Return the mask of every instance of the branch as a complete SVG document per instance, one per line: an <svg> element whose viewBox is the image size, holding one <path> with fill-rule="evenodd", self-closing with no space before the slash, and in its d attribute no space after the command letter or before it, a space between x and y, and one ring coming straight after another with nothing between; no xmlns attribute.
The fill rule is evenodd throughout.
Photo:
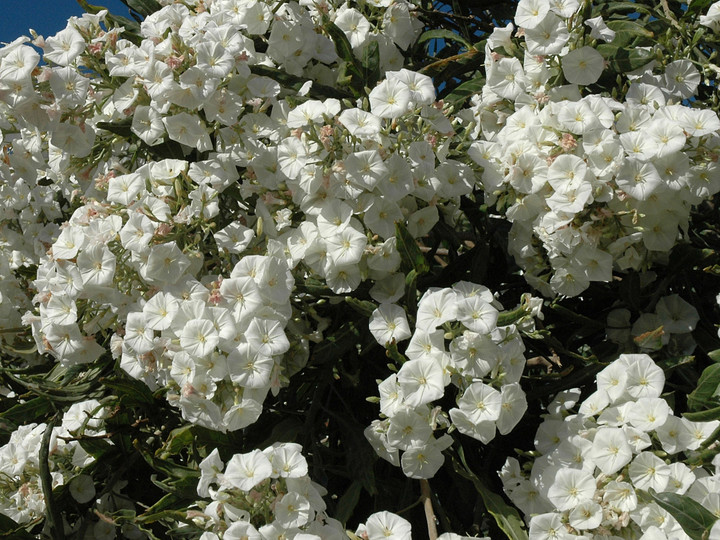
<svg viewBox="0 0 720 540"><path fill-rule="evenodd" d="M665 15L670 21L672 26L676 27L678 29L682 29L682 27L677 20L671 10L668 4L668 0L660 0Z"/></svg>
<svg viewBox="0 0 720 540"><path fill-rule="evenodd" d="M420 479L421 491L421 501L422 499L426 518L429 540L437 540L438 535L437 531L435 514L434 514L431 497L431 490L427 479Z"/></svg>

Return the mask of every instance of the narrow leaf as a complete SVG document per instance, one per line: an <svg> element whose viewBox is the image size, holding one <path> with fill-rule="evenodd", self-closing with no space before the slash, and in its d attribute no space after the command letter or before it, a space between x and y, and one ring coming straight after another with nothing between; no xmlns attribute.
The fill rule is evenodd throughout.
<svg viewBox="0 0 720 540"><path fill-rule="evenodd" d="M417 43L421 43L433 40L446 40L455 41L459 43L468 50L470 50L474 48L472 44L463 37L456 33L446 29L434 29L425 32L419 37Z"/></svg>
<svg viewBox="0 0 720 540"><path fill-rule="evenodd" d="M713 514L702 505L689 497L668 492L656 493L650 492L650 497L662 508L672 515L682 527L686 534L694 540L704 540L706 531L708 531L717 519Z"/></svg>
<svg viewBox="0 0 720 540"><path fill-rule="evenodd" d="M368 88L374 88L380 79L380 59L379 46L377 41L373 41L365 47L361 65L362 65L365 84Z"/></svg>
<svg viewBox="0 0 720 540"><path fill-rule="evenodd" d="M124 4L138 13L146 17L163 8L163 6L155 0L121 0Z"/></svg>
<svg viewBox="0 0 720 540"><path fill-rule="evenodd" d="M459 459L453 457L453 464L455 471L463 477L471 481L480 495L487 510L493 517L500 528L510 540L527 540L528 536L523 527L523 522L516 510L505 502L501 496L495 493L474 473L470 469L466 464L462 448L461 446L458 452Z"/></svg>
<svg viewBox="0 0 720 540"><path fill-rule="evenodd" d="M688 420L695 422L707 422L720 419L720 406L714 408L702 411L696 412L688 412L682 414Z"/></svg>
<svg viewBox="0 0 720 540"><path fill-rule="evenodd" d="M131 121L129 119L128 121L116 122L98 122L97 126L98 128L121 136L129 139L132 135L131 125Z"/></svg>
<svg viewBox="0 0 720 540"><path fill-rule="evenodd" d="M654 54L650 51L639 49L629 49L611 44L601 44L596 48L610 64L613 69L618 72L626 72L635 70L647 64L655 58Z"/></svg>
<svg viewBox="0 0 720 540"><path fill-rule="evenodd" d="M281 84L282 88L290 88L296 91L299 90L302 85L306 83L308 79L292 75L283 70L262 65L252 65L250 68L251 72L256 75L269 77ZM308 95L312 97L320 97L318 98L333 97L339 99L350 97L350 94L342 90L313 82Z"/></svg>
<svg viewBox="0 0 720 540"><path fill-rule="evenodd" d="M53 406L50 400L44 396L40 396L20 404L14 406L0 414L1 418L19 425L37 421L43 418L53 410Z"/></svg>
<svg viewBox="0 0 720 540"><path fill-rule="evenodd" d="M444 101L456 106L456 108L474 95L481 93L486 81L484 76L480 75L461 84L455 88L443 98Z"/></svg>
<svg viewBox="0 0 720 540"><path fill-rule="evenodd" d="M718 405L717 400L712 398L717 397L720 386L720 364L712 364L704 370L698 381L696 389L688 395L688 405L692 411L698 411L706 407L710 407L714 405Z"/></svg>
<svg viewBox="0 0 720 540"><path fill-rule="evenodd" d="M370 301L364 300L360 300L351 296L346 296L345 301L351 308L365 317L370 317L375 310L377 309L377 305Z"/></svg>
<svg viewBox="0 0 720 540"><path fill-rule="evenodd" d="M186 425L172 430L164 446L159 453L159 457L164 458L177 454L187 447L191 446L194 440L193 427L192 425Z"/></svg>
<svg viewBox="0 0 720 540"><path fill-rule="evenodd" d="M642 25L632 21L622 19L620 20L610 20L606 23L609 28L619 34L630 35L630 36L650 38L654 37L653 32L649 31Z"/></svg>
<svg viewBox="0 0 720 540"><path fill-rule="evenodd" d="M104 385L114 391L123 403L130 406L137 405L154 405L154 399L149 389L145 384L138 380L121 377L111 377L100 379Z"/></svg>
<svg viewBox="0 0 720 540"><path fill-rule="evenodd" d="M355 480L339 500L335 514L335 518L342 523L345 524L352 515L359 501L363 487L361 481Z"/></svg>
<svg viewBox="0 0 720 540"><path fill-rule="evenodd" d="M396 232L397 248L402 260L402 264L406 271L415 270L418 274L422 274L428 272L430 268L428 263L417 244L417 243L404 224L400 222L396 222Z"/></svg>

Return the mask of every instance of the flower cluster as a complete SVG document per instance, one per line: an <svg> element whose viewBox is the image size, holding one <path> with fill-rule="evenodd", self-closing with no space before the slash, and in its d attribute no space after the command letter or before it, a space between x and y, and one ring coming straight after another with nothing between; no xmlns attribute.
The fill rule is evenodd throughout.
<svg viewBox="0 0 720 540"><path fill-rule="evenodd" d="M275 538L300 536L304 538L344 538L344 531L339 521L329 518L325 512L326 505L322 498L326 490L311 480L308 474L308 466L300 445L293 443L277 443L263 451L257 450L242 454L235 454L224 464L216 448L200 464L201 477L197 489L198 496L212 500L198 502L199 510L190 510L189 515L196 525L207 531L200 537L204 540L254 538Z"/></svg>
<svg viewBox="0 0 720 540"><path fill-rule="evenodd" d="M512 224L509 247L529 283L546 295L577 296L594 281L609 282L614 271L638 270L662 259L688 229L690 209L720 191L720 174L717 167L720 121L713 111L688 107L685 101L694 95L701 75L689 60L681 59L658 67L649 55L646 65L626 76L631 80L624 100L588 93L586 88L602 77L606 62L596 48L599 42L612 41L614 34L600 18L583 21L576 2L551 3L547 0L521 0L515 18L521 40L513 38L514 25L495 29L486 46L486 84L481 95L474 96L472 108L459 114L475 124L476 141L468 154L482 169L482 182L487 196Z"/></svg>
<svg viewBox="0 0 720 540"><path fill-rule="evenodd" d="M39 352L50 354L64 366L94 362L109 350L126 372L154 387L169 387L168 399L180 408L185 419L217 430L237 430L257 420L267 391L276 390L307 361L307 337L320 338L303 295L292 295L296 279L319 278L335 293L349 293L367 278L374 282L371 294L379 301L395 301L405 285L395 238L395 222L403 222L414 238L425 236L445 212L452 220L458 199L476 185L470 166L446 158L455 131L438 104L431 79L404 69L388 71L366 100L310 99L314 84L343 95L329 76L339 60L326 33L328 23L343 31L358 56L373 42L380 43L380 65L389 67L420 30L406 2L381 3L363 14L350 6L249 2L238 10L219 0L190 8L173 2L146 18L141 25L141 44L120 38L121 29L103 30L106 13L71 19L66 29L47 40L36 39L49 66L38 67L39 55L21 39L3 49L0 83L20 85L0 95L5 107L14 107L4 131L13 135L13 149L3 169L9 194L6 214L8 247L34 238L27 258L17 253L8 274L26 262L37 264L35 312L26 314ZM308 81L291 93L264 73L277 68ZM21 290L14 273L2 292L4 298ZM3 303L18 318L29 302ZM267 50L257 52L253 39L267 39ZM64 214L71 217L60 226L50 222ZM29 216L44 215L39 224Z"/></svg>
<svg viewBox="0 0 720 540"><path fill-rule="evenodd" d="M597 391L578 404L579 391L571 390L559 394L547 408L548 412L535 437L536 451L527 454L533 458L522 466L516 458L508 458L500 474L506 493L526 516L531 540L551 538L564 539L593 536L638 537L653 530L656 538L688 538L676 520L658 504L647 497L644 491L667 492L688 496L719 516L718 492L719 473L712 474L703 468L692 468L684 463L684 456L691 456L719 425L720 421L694 422L674 415L670 406L661 396L665 381L664 371L646 354L624 354L597 374Z"/></svg>
<svg viewBox="0 0 720 540"><path fill-rule="evenodd" d="M95 462L95 458L84 450L80 442L81 438L101 437L105 434L103 418L106 410L96 399L74 403L64 414L60 425L51 429L48 451L48 462L52 489L65 486L73 500L81 507L92 504L93 512L81 513L75 521L68 522L70 515L65 515L64 530L68 536L82 529L90 531L98 538L113 538L116 533L114 524L96 518L93 513L113 512L121 508L134 508L134 504L121 494L120 490L126 482L120 482L101 494L97 493L94 481L87 468ZM0 448L0 512L21 525L41 520L46 512L46 507L41 476L41 455L42 439L49 426L35 423L21 426L11 434L9 442ZM137 529L129 523L123 526L123 537L136 538Z"/></svg>
<svg viewBox="0 0 720 540"><path fill-rule="evenodd" d="M370 327L378 343L395 349L396 343L410 338L400 369L379 384L381 420L376 420L364 433L379 455L395 465L401 465L404 473L411 478L431 478L444 463L443 451L453 443L449 434L435 437L435 431L451 427L484 443L490 442L497 432L508 434L522 417L527 407L525 394L518 383L525 366L524 346L516 325L500 319L502 307L487 287L460 281L451 288L430 288L420 300L415 319L415 331L411 333L404 310L395 304L381 304L371 317ZM457 406L446 412L431 403L442 398L450 384L456 392ZM527 297L513 316L515 324L533 315L532 300Z"/></svg>

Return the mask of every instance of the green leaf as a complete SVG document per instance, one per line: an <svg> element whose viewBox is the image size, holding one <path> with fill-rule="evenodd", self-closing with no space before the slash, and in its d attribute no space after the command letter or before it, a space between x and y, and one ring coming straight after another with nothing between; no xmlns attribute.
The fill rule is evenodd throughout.
<svg viewBox="0 0 720 540"><path fill-rule="evenodd" d="M707 9L717 0L693 0L688 6L687 10L683 14L682 19L693 19L696 15L706 13Z"/></svg>
<svg viewBox="0 0 720 540"><path fill-rule="evenodd" d="M124 4L138 13L146 17L161 9L164 7L155 0L121 0Z"/></svg>
<svg viewBox="0 0 720 540"><path fill-rule="evenodd" d="M621 1L619 2L610 2L608 11L611 13L615 12L632 13L639 13L648 15L652 15L652 11L646 7L638 3L626 1Z"/></svg>
<svg viewBox="0 0 720 540"><path fill-rule="evenodd" d="M453 465L456 472L461 476L471 481L482 499L488 512L492 515L497 524L510 540L527 540L528 536L523 527L523 522L516 510L505 502L501 496L493 492L468 466L465 460L463 448L461 446L458 450L458 455L459 459L453 456Z"/></svg>
<svg viewBox="0 0 720 540"><path fill-rule="evenodd" d="M88 13L92 14L96 14L106 8L99 6L89 4L86 0L76 0L79 5Z"/></svg>
<svg viewBox="0 0 720 540"><path fill-rule="evenodd" d="M351 308L365 317L370 317L377 308L376 304L370 301L364 300L360 300L354 297L350 296L346 296L344 300Z"/></svg>
<svg viewBox="0 0 720 540"><path fill-rule="evenodd" d="M695 422L707 422L720 419L720 406L714 408L702 411L696 412L688 412L682 414L688 420Z"/></svg>
<svg viewBox="0 0 720 540"><path fill-rule="evenodd" d="M123 404L127 406L142 406L153 405L155 401L151 392L147 386L142 382L138 380L119 376L117 377L107 377L100 380L106 387L111 389L120 399Z"/></svg>
<svg viewBox="0 0 720 540"><path fill-rule="evenodd" d="M682 527L686 534L694 540L705 540L705 534L712 526L717 519L713 514L702 505L689 497L668 492L658 493L649 492L650 497L662 508L672 515Z"/></svg>
<svg viewBox="0 0 720 540"><path fill-rule="evenodd" d="M344 524L350 519L358 503L363 489L362 482L358 480L355 480L339 500L334 517L339 521Z"/></svg>
<svg viewBox="0 0 720 540"><path fill-rule="evenodd" d="M9 538L13 540L33 540L37 538L37 536L32 535L25 530L29 524L21 525L17 523L9 517L0 513L0 538Z"/></svg>
<svg viewBox="0 0 720 540"><path fill-rule="evenodd" d="M99 458L107 452L116 448L105 439L89 438L80 438L79 441L80 446L90 455L97 459Z"/></svg>
<svg viewBox="0 0 720 540"><path fill-rule="evenodd" d="M407 273L405 283L405 298L407 309L407 313L412 317L414 317L417 311L417 286L418 272L413 269Z"/></svg>
<svg viewBox="0 0 720 540"><path fill-rule="evenodd" d="M397 249L401 256L402 266L406 272L414 269L418 275L428 272L430 267L426 259L418 246L416 241L410 233L405 225L399 221L395 223L396 233Z"/></svg>
<svg viewBox="0 0 720 540"><path fill-rule="evenodd" d="M611 43L617 45L616 41L618 37L625 36L651 38L655 37L654 36L653 32L649 31L642 25L632 21L622 19L620 20L610 20L606 22L607 26L612 30L616 32L616 39Z"/></svg>
<svg viewBox="0 0 720 540"><path fill-rule="evenodd" d="M708 353L708 356L713 362L720 363L720 349L716 349Z"/></svg>
<svg viewBox="0 0 720 540"><path fill-rule="evenodd" d="M364 85L370 88L374 88L377 84L381 76L380 67L380 61L379 46L377 41L373 41L364 48L362 63Z"/></svg>
<svg viewBox="0 0 720 540"><path fill-rule="evenodd" d="M128 138L132 137L132 132L131 127L132 123L130 118L129 120L114 122L98 122L97 127L100 129L119 135L123 137Z"/></svg>
<svg viewBox="0 0 720 540"><path fill-rule="evenodd" d="M345 62L344 71L341 78L346 80L348 85L359 95L362 91L365 85L363 79L363 67L355 56L351 45L345 33L335 23L331 21L327 15L323 15L323 27L335 45L336 52L340 58Z"/></svg>
<svg viewBox="0 0 720 540"><path fill-rule="evenodd" d="M295 91L299 90L302 85L306 83L308 79L292 75L283 70L262 65L252 65L250 68L251 72L256 75L268 77L278 82L284 88L291 89ZM320 84L313 82L308 95L312 97L322 98L333 97L339 99L351 97L351 95L343 90Z"/></svg>
<svg viewBox="0 0 720 540"><path fill-rule="evenodd" d="M177 454L187 447L191 446L195 438L192 425L186 425L172 430L164 446L159 452L159 457L164 458Z"/></svg>
<svg viewBox="0 0 720 540"><path fill-rule="evenodd" d="M137 521L147 524L163 519L168 516L168 511L175 511L187 509L188 499L183 498L172 493L168 493L140 515L136 517Z"/></svg>
<svg viewBox="0 0 720 540"><path fill-rule="evenodd" d="M720 364L712 364L704 370L699 379L695 390L688 395L688 406L693 411L698 411L704 408L718 405L717 399L712 399L717 396L720 389Z"/></svg>
<svg viewBox="0 0 720 540"><path fill-rule="evenodd" d="M424 32L418 39L417 44L432 40L440 40L438 39L454 41L459 43L468 50L474 49L473 45L463 37L456 33L446 29L435 29Z"/></svg>
<svg viewBox="0 0 720 540"><path fill-rule="evenodd" d="M46 416L54 410L53 403L46 397L40 396L14 406L2 413L0 417L4 419L19 425L38 421Z"/></svg>
<svg viewBox="0 0 720 540"><path fill-rule="evenodd" d="M466 100L474 95L481 93L486 81L485 76L481 75L464 82L455 88L443 98L444 101L455 106L457 108L466 101Z"/></svg>
<svg viewBox="0 0 720 540"><path fill-rule="evenodd" d="M613 70L619 73L623 73L636 70L644 66L654 59L655 55L652 51L640 49L629 49L610 44L602 44L597 46L597 49L610 64Z"/></svg>

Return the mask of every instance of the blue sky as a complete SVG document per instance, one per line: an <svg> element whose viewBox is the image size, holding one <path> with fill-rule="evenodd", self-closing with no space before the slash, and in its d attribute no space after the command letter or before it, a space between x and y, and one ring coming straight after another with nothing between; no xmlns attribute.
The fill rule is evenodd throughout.
<svg viewBox="0 0 720 540"><path fill-rule="evenodd" d="M84 11L75 0L0 0L2 11L0 18L0 42L10 42L22 35L29 35L28 28L33 28L37 33L46 37L53 35L66 26L66 22L69 17L82 15ZM119 0L88 0L88 4L106 7L113 14L128 16L128 8Z"/></svg>

